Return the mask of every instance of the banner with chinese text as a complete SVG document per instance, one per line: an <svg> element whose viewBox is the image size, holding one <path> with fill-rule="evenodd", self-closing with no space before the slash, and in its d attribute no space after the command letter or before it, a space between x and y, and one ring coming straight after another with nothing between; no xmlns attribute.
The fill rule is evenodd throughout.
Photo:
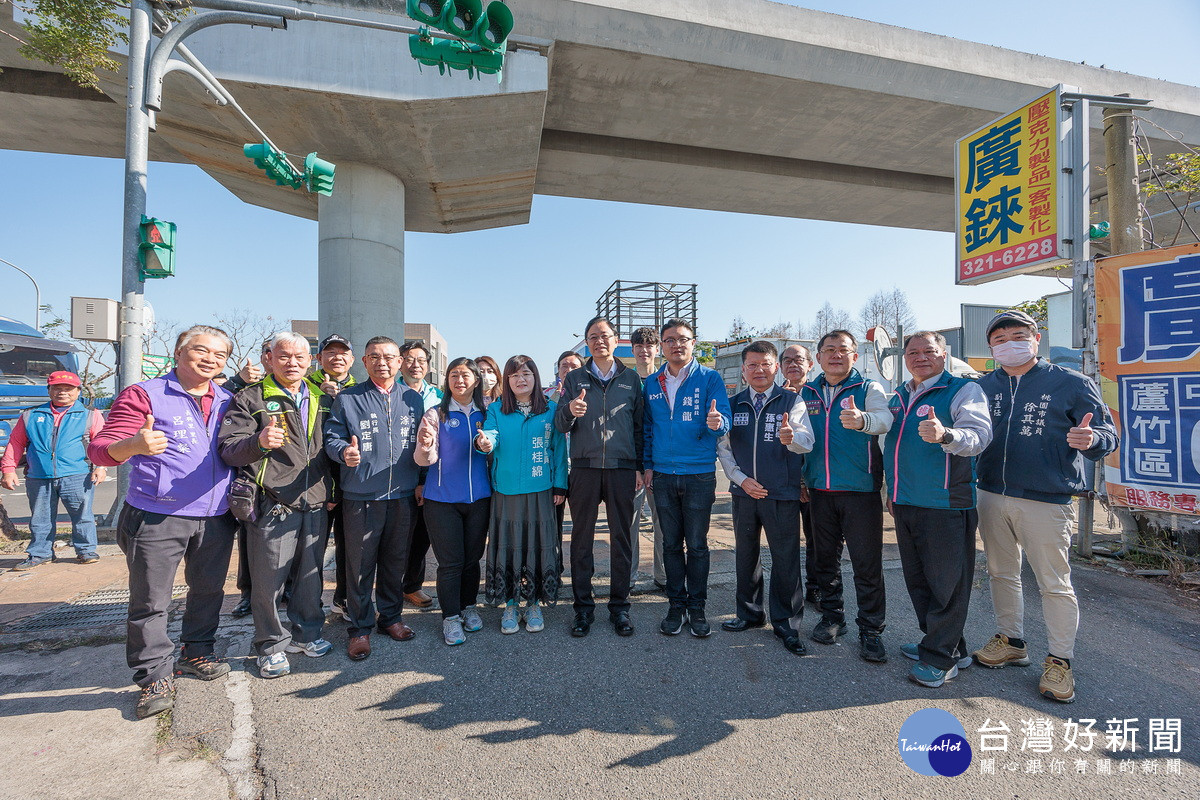
<svg viewBox="0 0 1200 800"><path fill-rule="evenodd" d="M1200 244L1107 258L1097 262L1096 295L1100 375L1103 394L1121 434L1121 448L1105 460L1105 479L1112 504L1196 516L1200 485Z"/></svg>
<svg viewBox="0 0 1200 800"><path fill-rule="evenodd" d="M1031 271L1050 261L1065 259L1060 229L1060 169L1063 158L1062 142L1066 129L1061 120L1060 86L1025 106L982 127L957 142L956 187L957 284L979 283Z"/></svg>

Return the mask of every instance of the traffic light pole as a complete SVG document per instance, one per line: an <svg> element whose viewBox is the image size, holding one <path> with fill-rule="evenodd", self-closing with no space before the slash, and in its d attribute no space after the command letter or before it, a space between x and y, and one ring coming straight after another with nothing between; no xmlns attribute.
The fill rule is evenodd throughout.
<svg viewBox="0 0 1200 800"><path fill-rule="evenodd" d="M127 79L125 165L121 269L122 278L118 356L117 393L140 381L143 350L143 319L144 287L139 268L140 223L146 208L148 150L150 115L145 103L145 79L150 49L151 9L146 0L130 0ZM129 468L123 464L117 471L118 485L117 496L109 516L109 525L113 525L128 488Z"/></svg>

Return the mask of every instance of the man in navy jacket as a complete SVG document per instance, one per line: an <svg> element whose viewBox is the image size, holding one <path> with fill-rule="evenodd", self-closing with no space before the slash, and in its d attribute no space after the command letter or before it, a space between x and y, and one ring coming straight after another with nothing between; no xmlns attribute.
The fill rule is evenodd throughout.
<svg viewBox="0 0 1200 800"><path fill-rule="evenodd" d="M985 548L998 633L973 656L980 665L992 668L1030 664L1024 636L1021 571L1022 551L1028 559L1041 592L1049 648L1038 693L1067 704L1076 698L1071 663L1078 624L1078 602L1070 579L1069 546L1075 523L1074 495L1088 490L1083 471L1083 457L1097 461L1118 447L1118 435L1097 386L1089 377L1036 357L1040 337L1035 321L1025 312L1012 310L995 315L987 327L987 339L999 368L979 380L989 404L995 438L978 459L979 525Z"/></svg>
<svg viewBox="0 0 1200 800"><path fill-rule="evenodd" d="M737 580L735 619L722 623L722 630L738 633L764 624L762 569L759 560L761 531L765 531L772 559L769 610L773 630L788 651L801 656L807 651L800 635L804 598L800 564L800 498L802 486L802 454L811 450L814 437L805 412L797 414L795 429L788 418L796 408L805 409L795 392L782 389L774 382L778 373L777 349L769 342L755 341L742 350L742 373L749 387L731 398L732 426L729 433L718 442L718 456L731 485Z"/></svg>

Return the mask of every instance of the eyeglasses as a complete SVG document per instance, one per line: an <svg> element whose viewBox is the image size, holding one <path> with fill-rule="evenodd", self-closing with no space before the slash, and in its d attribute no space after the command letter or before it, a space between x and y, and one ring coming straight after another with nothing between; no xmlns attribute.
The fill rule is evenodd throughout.
<svg viewBox="0 0 1200 800"><path fill-rule="evenodd" d="M587 337L587 341L592 342L606 341L613 340L617 338L615 334L594 334Z"/></svg>
<svg viewBox="0 0 1200 800"><path fill-rule="evenodd" d="M676 346L676 345L685 346L694 342L694 338L682 337L677 338L673 337L663 339L663 344L669 347Z"/></svg>
<svg viewBox="0 0 1200 800"><path fill-rule="evenodd" d="M415 357L404 357L403 362L407 365L428 365L429 361L425 358Z"/></svg>
<svg viewBox="0 0 1200 800"><path fill-rule="evenodd" d="M809 360L805 358L786 357L781 360L782 365L803 365L807 366L809 364Z"/></svg>
<svg viewBox="0 0 1200 800"><path fill-rule="evenodd" d="M845 356L855 352L848 348L823 347L819 352L828 355L840 355Z"/></svg>
<svg viewBox="0 0 1200 800"><path fill-rule="evenodd" d="M364 357L366 361L373 363L385 362L390 363L395 363L401 361L401 357L398 355L389 355L369 354Z"/></svg>

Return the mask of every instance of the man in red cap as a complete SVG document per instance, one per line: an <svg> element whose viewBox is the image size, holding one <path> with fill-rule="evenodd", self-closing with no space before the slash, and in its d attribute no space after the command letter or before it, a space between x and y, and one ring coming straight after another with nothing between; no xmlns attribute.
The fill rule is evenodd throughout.
<svg viewBox="0 0 1200 800"><path fill-rule="evenodd" d="M25 484L31 510L31 537L26 560L14 567L15 571L29 570L53 559L53 548L59 499L66 508L72 523L72 541L79 564L89 564L97 561L97 533L92 509L94 485L106 479L106 469L101 466L93 467L87 456L87 445L103 426L103 418L98 411L89 409L80 402L81 379L70 371L55 371L48 376L49 402L22 412L0 460L1 484L10 491L18 486L17 467L23 456L27 463Z"/></svg>

